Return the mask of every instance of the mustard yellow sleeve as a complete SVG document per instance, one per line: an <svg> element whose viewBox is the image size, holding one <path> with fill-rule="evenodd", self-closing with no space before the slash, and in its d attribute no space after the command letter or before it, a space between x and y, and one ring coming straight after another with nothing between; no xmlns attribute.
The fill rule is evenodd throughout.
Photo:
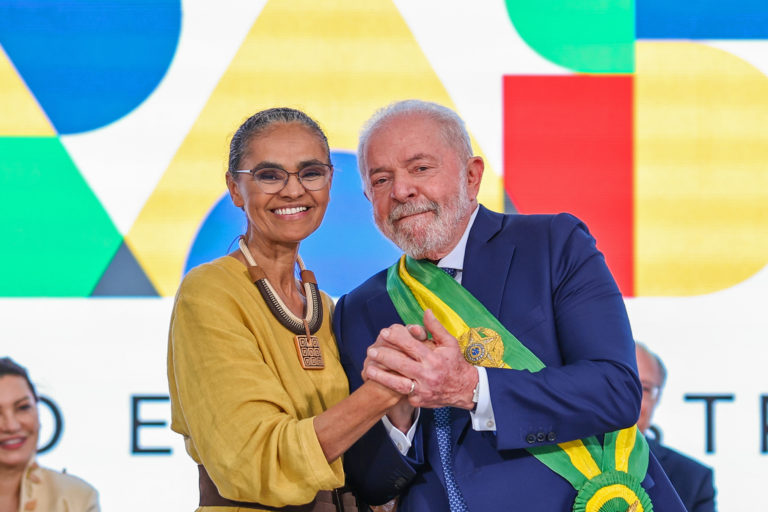
<svg viewBox="0 0 768 512"><path fill-rule="evenodd" d="M169 380L173 412L173 428L186 436L189 454L204 465L222 496L234 500L255 502L276 507L310 502L319 490L343 486L344 478L341 461L327 462L317 439L312 417L297 419L296 409L284 387L291 376L279 375L266 362L255 333L245 325L247 314L236 286L228 286L192 271L182 283L173 312L169 337Z"/></svg>

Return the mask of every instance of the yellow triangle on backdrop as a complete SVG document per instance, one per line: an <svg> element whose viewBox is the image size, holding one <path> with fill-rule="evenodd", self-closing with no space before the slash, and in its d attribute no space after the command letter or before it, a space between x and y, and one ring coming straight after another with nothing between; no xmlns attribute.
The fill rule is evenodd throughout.
<svg viewBox="0 0 768 512"><path fill-rule="evenodd" d="M271 0L266 5L230 64L126 238L134 254L161 295L173 295L179 283L187 254L199 227L209 210L223 193L229 137L244 119L258 110L275 106L288 106L302 109L318 120L326 131L332 149L355 150L359 129L376 109L399 99L416 98L438 102L453 108L453 103L392 0L341 0L322 2L311 0ZM479 200L498 212L503 209L503 179L487 168Z"/></svg>
<svg viewBox="0 0 768 512"><path fill-rule="evenodd" d="M56 134L50 122L11 62L4 50L0 46L0 136L55 136Z"/></svg>
<svg viewBox="0 0 768 512"><path fill-rule="evenodd" d="M635 84L636 174L635 180L636 270L635 293L639 296L682 296L709 293L733 286L760 271L768 261L768 130L768 77L752 65L729 53L703 44L674 42L638 42Z"/></svg>

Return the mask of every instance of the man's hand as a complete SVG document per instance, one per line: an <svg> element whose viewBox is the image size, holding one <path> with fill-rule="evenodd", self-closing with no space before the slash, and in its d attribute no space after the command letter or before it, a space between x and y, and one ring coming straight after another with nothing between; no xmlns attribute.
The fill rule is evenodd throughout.
<svg viewBox="0 0 768 512"><path fill-rule="evenodd" d="M410 336L419 341L433 346L431 340L428 340L428 335L424 327L417 325L410 325L404 326L400 324L394 324L387 328L383 329L373 344L368 349L374 348L378 349L382 347L386 349L398 350L396 346L392 345L388 342L388 338L383 337L382 333L389 333L390 330L394 329L398 331L405 328ZM389 368L383 366L368 356L364 362L363 370L361 375L364 381L368 380L369 376L368 368L377 368L383 371L389 371ZM410 391L410 378L405 384L405 389L403 392L398 388L392 387L393 390L405 395Z"/></svg>
<svg viewBox="0 0 768 512"><path fill-rule="evenodd" d="M446 331L428 309L424 315L424 325L427 331L432 334L432 344L426 343L425 338L411 326L407 328L401 325L394 325L381 331L378 339L369 349L363 372L363 378L373 380L399 393L408 394L408 402L415 407L435 407L450 406L472 409L474 405L472 398L478 379L477 370L465 360L459 348L457 340Z"/></svg>
<svg viewBox="0 0 768 512"><path fill-rule="evenodd" d="M389 388L403 395L400 401L394 406L387 411L387 417L392 424L404 433L408 431L413 423L414 412L415 408L409 403L407 393L410 389L410 380L408 380L407 388L403 394L394 388ZM414 339L429 343L426 330L422 326L416 325L409 325L404 327ZM368 368L377 368L382 372L386 372L389 370L369 358L366 358L362 375L364 381L368 380ZM395 349L380 335L371 347L385 347L391 349ZM389 327L391 329L397 327L398 329L404 326L396 324Z"/></svg>

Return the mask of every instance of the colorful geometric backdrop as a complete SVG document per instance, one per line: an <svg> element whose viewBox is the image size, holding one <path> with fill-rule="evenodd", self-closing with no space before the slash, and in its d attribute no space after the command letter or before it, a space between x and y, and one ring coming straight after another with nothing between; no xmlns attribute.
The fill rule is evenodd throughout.
<svg viewBox="0 0 768 512"><path fill-rule="evenodd" d="M586 0L457 2L389 0L149 1L123 0L1 1L0 6L0 298L0 351L19 358L71 403L71 432L85 400L68 387L73 372L91 372L94 380L119 382L107 399L123 417L131 392L164 394L164 339L171 300L186 270L226 253L243 227L242 213L231 205L224 184L228 139L242 120L261 108L282 104L304 109L319 120L329 136L335 168L331 205L322 228L302 245L301 254L330 295L338 296L397 258L397 250L372 227L369 205L362 194L354 155L359 127L377 108L395 100L416 97L454 107L467 122L476 152L487 159L480 201L498 211L529 213L570 211L587 222L625 296L636 336L658 351L670 366L670 381L659 419L670 440L716 468L721 504L736 510L758 494L732 464L766 472L766 382L760 361L767 361L764 306L768 283L768 10L763 0L702 1ZM733 394L732 421L714 422L731 439L749 439L711 454L705 447L707 428L702 409L685 396L698 393ZM84 461L72 433L48 457L84 469L117 463L126 453ZM119 485L98 474L82 475L100 485L106 510L120 510ZM172 464L190 466L179 445L174 445ZM118 361L123 358L145 369L139 378ZM67 372L53 362L64 356L78 360ZM194 488L194 476L178 483L180 495ZM105 351L103 330L109 330L110 349ZM164 508L183 510L175 499ZM159 444L177 443L170 433ZM134 478L147 478L142 465Z"/></svg>

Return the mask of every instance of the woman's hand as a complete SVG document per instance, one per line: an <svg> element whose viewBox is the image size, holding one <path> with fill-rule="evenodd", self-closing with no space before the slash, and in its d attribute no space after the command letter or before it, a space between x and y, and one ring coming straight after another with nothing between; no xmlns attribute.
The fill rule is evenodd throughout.
<svg viewBox="0 0 768 512"><path fill-rule="evenodd" d="M415 408L409 403L409 393L414 390L415 382L396 373L368 357L364 363L362 375L364 383L346 399L315 417L314 424L318 439L328 460L332 461L344 452L385 414L393 425L404 433L412 427ZM431 349L434 345L429 339L423 326L395 324L388 329L383 329L370 349L378 349L386 351L400 351L390 340L393 330L424 344ZM397 378L400 386L386 386L371 378L376 372L387 373Z"/></svg>
<svg viewBox="0 0 768 512"><path fill-rule="evenodd" d="M346 398L314 418L314 427L319 441L327 460L331 462L340 456L355 442L388 412L402 402L408 402L406 397L370 379Z"/></svg>
<svg viewBox="0 0 768 512"><path fill-rule="evenodd" d="M403 396L398 402L398 403L387 411L387 417L392 424L394 426L402 432L406 434L413 424L413 420L415 408L409 403L407 396Z"/></svg>

